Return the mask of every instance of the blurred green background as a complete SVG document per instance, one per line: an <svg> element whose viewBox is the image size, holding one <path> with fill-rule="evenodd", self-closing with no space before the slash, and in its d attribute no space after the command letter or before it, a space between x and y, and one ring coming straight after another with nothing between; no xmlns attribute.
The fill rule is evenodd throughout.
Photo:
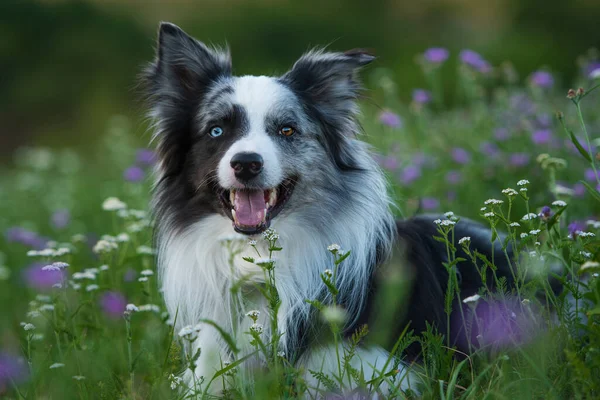
<svg viewBox="0 0 600 400"><path fill-rule="evenodd" d="M577 72L577 57L600 43L600 0L547 1L543 0L432 0L418 1L360 0L296 1L274 0L132 1L128 0L64 1L13 1L1 0L0 12L0 159L6 161L14 149L21 145L69 146L93 151L98 137L106 130L106 121L111 115L120 114L132 117L142 142L147 139L142 117L143 110L136 87L136 77L144 63L152 59L157 25L160 20L172 21L201 40L218 44L228 43L232 50L235 74L275 74L284 72L302 52L315 45L328 45L336 51L359 47L373 49L378 56L377 66L389 69L397 83L400 100L408 100L413 88L425 86L425 79L415 59L424 49L434 46L447 47L452 53L451 63L458 64L457 52L466 47L481 52L494 66L509 60L521 74L521 81L533 70L543 66L554 72L560 85L570 81ZM454 70L446 67L445 93L453 93Z"/></svg>

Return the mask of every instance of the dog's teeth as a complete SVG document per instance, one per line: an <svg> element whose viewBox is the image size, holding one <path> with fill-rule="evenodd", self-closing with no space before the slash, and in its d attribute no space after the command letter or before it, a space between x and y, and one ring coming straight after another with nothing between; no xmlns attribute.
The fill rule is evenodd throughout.
<svg viewBox="0 0 600 400"><path fill-rule="evenodd" d="M270 205L268 206L273 206L276 204L277 196L277 189L272 189L270 192L268 204Z"/></svg>
<svg viewBox="0 0 600 400"><path fill-rule="evenodd" d="M266 222L267 212L267 208L265 208L264 211L263 218L262 222Z"/></svg>
<svg viewBox="0 0 600 400"><path fill-rule="evenodd" d="M231 212L232 214L232 218L233 216L234 221L236 221L236 214L235 209L232 208Z"/></svg>
<svg viewBox="0 0 600 400"><path fill-rule="evenodd" d="M235 203L235 191L233 188L230 192L230 201L233 206Z"/></svg>

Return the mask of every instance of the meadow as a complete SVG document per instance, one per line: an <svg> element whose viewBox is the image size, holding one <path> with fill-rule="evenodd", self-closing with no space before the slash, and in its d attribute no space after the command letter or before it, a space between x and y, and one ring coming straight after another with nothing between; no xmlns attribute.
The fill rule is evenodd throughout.
<svg viewBox="0 0 600 400"><path fill-rule="evenodd" d="M419 54L417 65L430 83L427 88L400 88L393 81L391 72L381 67L365 71L364 80L370 90L362 105L363 139L373 144L378 161L389 177L400 219L423 212L439 214L439 239L447 244L449 271L458 263L475 263L483 274L495 264L470 249L468 237L459 239L470 259L456 258L456 248L451 242L453 226L463 217L479 220L492 228L491 240L499 240L499 233L509 234L502 245L516 248L515 289L500 283L499 295L483 287L478 295L460 299L471 308L485 301L504 306L491 320L471 321L489 325L470 355L459 354L433 329L419 336L408 330L399 338L394 352L400 360L404 349L414 341L422 342L423 352L414 366L422 382L406 393L395 391L382 393L384 398L466 399L591 399L600 397L600 245L600 181L597 151L600 141L600 91L593 91L600 82L600 57L593 51L577 60L578 78L570 83L560 82L551 70L517 71L509 64L491 65L483 56L467 49L455 54L436 47ZM155 155L144 143L150 134L136 135L142 122L117 115L107 121L101 145L90 155L67 148L24 147L15 152L11 164L0 168L0 303L0 397L11 399L176 399L204 397L207 380L190 389L183 388L179 377L195 360L184 356L181 349L194 339L194 328L174 330L174 316L166 314L157 280L149 203ZM296 398L305 394L301 374L269 343L263 343L259 326L251 332L258 352L264 352L268 364L253 384L237 376L237 361L224 367L216 378L232 382L222 398ZM347 364L353 350L351 343L340 357L344 371L338 376L323 376L314 371L327 398L348 398L348 380L363 387L354 396L377 391L381 382L395 383L394 363L373 380ZM352 249L339 250L330 246L333 272L352 256ZM315 303L330 323L332 335L338 335L336 308ZM324 284L335 292L335 274L323 273ZM267 283L264 292L276 310L276 295ZM443 92L451 75L456 88L451 95ZM354 336L356 343L369 338L366 328ZM266 238L275 252L280 245L273 234ZM409 103L399 100L407 90L413 94ZM448 290L447 301L461 294L457 290ZM267 273L277 266L261 261ZM323 243L324 253L332 243Z"/></svg>

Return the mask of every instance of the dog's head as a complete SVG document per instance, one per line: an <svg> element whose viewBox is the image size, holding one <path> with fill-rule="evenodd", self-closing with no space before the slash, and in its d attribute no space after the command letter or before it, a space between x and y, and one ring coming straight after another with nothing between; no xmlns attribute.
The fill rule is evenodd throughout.
<svg viewBox="0 0 600 400"><path fill-rule="evenodd" d="M344 174L352 174L366 167L364 160L365 150L353 137L359 129L355 119L360 86L356 78L358 69L372 61L374 57L362 51L339 53L312 51L301 57L287 73L280 77L252 76L233 77L229 52L209 47L189 36L174 25L164 22L160 27L157 56L144 75L150 96L153 117L157 122L158 151L160 160L159 180L159 211L174 213L181 224L189 223L206 214L219 213L231 218L235 231L246 234L257 234L269 227L274 218L302 209L336 208L334 201L345 202L347 188L340 181Z"/></svg>

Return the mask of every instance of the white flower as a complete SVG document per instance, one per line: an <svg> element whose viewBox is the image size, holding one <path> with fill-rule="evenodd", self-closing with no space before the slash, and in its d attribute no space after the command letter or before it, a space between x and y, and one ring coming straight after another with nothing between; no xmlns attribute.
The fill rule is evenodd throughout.
<svg viewBox="0 0 600 400"><path fill-rule="evenodd" d="M530 300L528 299L523 299L521 302L522 304L526 306L530 304Z"/></svg>
<svg viewBox="0 0 600 400"><path fill-rule="evenodd" d="M574 194L574 190L565 186L560 185L556 185L555 190L557 195L571 196Z"/></svg>
<svg viewBox="0 0 600 400"><path fill-rule="evenodd" d="M73 288L72 289L77 291L78 290L81 288L81 284L77 283L73 281L69 281L69 285Z"/></svg>
<svg viewBox="0 0 600 400"><path fill-rule="evenodd" d="M476 294L471 296L470 296L463 299L463 303L467 304L468 303L474 303L478 301L481 297L480 295Z"/></svg>
<svg viewBox="0 0 600 400"><path fill-rule="evenodd" d="M539 234L540 232L541 234L541 230L537 229L533 230L532 230L528 233L531 235L535 236Z"/></svg>
<svg viewBox="0 0 600 400"><path fill-rule="evenodd" d="M590 220L589 220L585 222L587 225L596 229L600 228L600 221Z"/></svg>
<svg viewBox="0 0 600 400"><path fill-rule="evenodd" d="M126 311L131 312L138 312L139 310L139 309L135 304L131 304L131 303L126 305Z"/></svg>
<svg viewBox="0 0 600 400"><path fill-rule="evenodd" d="M528 213L522 217L522 220L530 220L534 219L538 217L538 215L534 213Z"/></svg>
<svg viewBox="0 0 600 400"><path fill-rule="evenodd" d="M44 302L47 303L51 301L51 297L47 295L38 294L37 296L36 294L36 300L40 302Z"/></svg>
<svg viewBox="0 0 600 400"><path fill-rule="evenodd" d="M192 325L187 325L180 330L178 334L181 338L190 339L196 338L195 337L197 332Z"/></svg>
<svg viewBox="0 0 600 400"><path fill-rule="evenodd" d="M146 282L148 281L148 277L141 277L137 279L139 280L137 281L142 282Z"/></svg>
<svg viewBox="0 0 600 400"><path fill-rule="evenodd" d="M490 218L494 217L494 213L492 212L486 212L488 213L484 213L484 217L489 218Z"/></svg>
<svg viewBox="0 0 600 400"><path fill-rule="evenodd" d="M257 242L256 240L251 240L247 243L251 246L256 246Z"/></svg>
<svg viewBox="0 0 600 400"><path fill-rule="evenodd" d="M585 258L591 258L592 256L592 254L590 252L580 251L580 255L581 255Z"/></svg>
<svg viewBox="0 0 600 400"><path fill-rule="evenodd" d="M261 334L263 333L264 329L263 325L258 323L255 323L250 326L250 331L260 335Z"/></svg>
<svg viewBox="0 0 600 400"><path fill-rule="evenodd" d="M464 237L458 240L458 244L468 246L471 241L471 237Z"/></svg>
<svg viewBox="0 0 600 400"><path fill-rule="evenodd" d="M481 206L480 211L482 211L482 212L487 210L487 207L482 207Z"/></svg>
<svg viewBox="0 0 600 400"><path fill-rule="evenodd" d="M56 307L52 304L44 304L38 309L41 311L53 311L55 308Z"/></svg>
<svg viewBox="0 0 600 400"><path fill-rule="evenodd" d="M536 246L541 246L541 243L538 241L537 241L533 244Z"/></svg>
<svg viewBox="0 0 600 400"><path fill-rule="evenodd" d="M182 384L183 380L182 378L171 374L168 379L170 383L170 386L172 390L175 390Z"/></svg>
<svg viewBox="0 0 600 400"><path fill-rule="evenodd" d="M50 257L54 256L55 249L47 248L37 252L38 257L39 256L46 257Z"/></svg>
<svg viewBox="0 0 600 400"><path fill-rule="evenodd" d="M441 219L437 219L433 221L434 224L439 225L440 225L442 221Z"/></svg>
<svg viewBox="0 0 600 400"><path fill-rule="evenodd" d="M87 239L85 235L81 234L76 234L71 237L71 241L75 243L82 243L86 242Z"/></svg>
<svg viewBox="0 0 600 400"><path fill-rule="evenodd" d="M160 308L158 305L152 304L146 304L144 305L140 305L139 307L139 311L142 312L154 312L158 313L160 312Z"/></svg>
<svg viewBox="0 0 600 400"><path fill-rule="evenodd" d="M61 368L65 367L65 364L61 363L56 363L52 364L49 368L50 369L54 369Z"/></svg>
<svg viewBox="0 0 600 400"><path fill-rule="evenodd" d="M567 203L561 200L557 200L557 201L552 202L552 205L558 207L566 207L567 205Z"/></svg>
<svg viewBox="0 0 600 400"><path fill-rule="evenodd" d="M284 358L285 356L285 352L283 351L279 351L278 353L277 351L277 356L281 358Z"/></svg>
<svg viewBox="0 0 600 400"><path fill-rule="evenodd" d="M109 268L109 266L107 265L102 265L99 267L99 271L107 271Z"/></svg>
<svg viewBox="0 0 600 400"><path fill-rule="evenodd" d="M535 258L537 257L537 252L535 251L530 251L529 254L530 257Z"/></svg>
<svg viewBox="0 0 600 400"><path fill-rule="evenodd" d="M36 328L33 324L29 323L27 323L23 325L23 329L26 331L31 331L36 329Z"/></svg>
<svg viewBox="0 0 600 400"><path fill-rule="evenodd" d="M86 289L87 292L91 292L96 290L100 288L99 287L97 284L91 284L87 286Z"/></svg>
<svg viewBox="0 0 600 400"><path fill-rule="evenodd" d="M85 271L83 272L77 272L73 273L72 278L75 280L82 280L84 279L95 280L97 275L90 271Z"/></svg>
<svg viewBox="0 0 600 400"><path fill-rule="evenodd" d="M105 240L106 239L102 239L97 242L93 248L93 252L98 254L103 253L107 253L118 248L117 244L111 241Z"/></svg>
<svg viewBox="0 0 600 400"><path fill-rule="evenodd" d="M502 193L509 197L513 196L517 196L518 194L519 193L515 190L511 188L507 188L502 190Z"/></svg>
<svg viewBox="0 0 600 400"><path fill-rule="evenodd" d="M63 287L62 283L56 283L52 285L53 288L57 288L59 289Z"/></svg>
<svg viewBox="0 0 600 400"><path fill-rule="evenodd" d="M40 333L37 333L32 336L32 340L37 341L42 341L44 338L44 334Z"/></svg>
<svg viewBox="0 0 600 400"><path fill-rule="evenodd" d="M336 244L332 244L328 246L327 245L327 250L335 254L336 253L341 250L341 249L340 245Z"/></svg>
<svg viewBox="0 0 600 400"><path fill-rule="evenodd" d="M520 227L520 224L517 222L513 222L509 224L511 225L509 226L514 227Z"/></svg>
<svg viewBox="0 0 600 400"><path fill-rule="evenodd" d="M520 192L525 193L529 190L528 189L524 187L523 187L519 189Z"/></svg>
<svg viewBox="0 0 600 400"><path fill-rule="evenodd" d="M590 237L594 237L597 235L593 234L595 233L589 232L580 231L576 233L581 237L585 237L583 238Z"/></svg>
<svg viewBox="0 0 600 400"><path fill-rule="evenodd" d="M148 246L144 245L137 247L136 253L142 255L154 255L156 254L156 250Z"/></svg>
<svg viewBox="0 0 600 400"><path fill-rule="evenodd" d="M274 241L278 239L279 239L280 236L279 235L274 229L270 228L263 232L263 237L268 241Z"/></svg>
<svg viewBox="0 0 600 400"><path fill-rule="evenodd" d="M116 241L121 242L126 242L130 241L130 236L126 233L121 233L116 237Z"/></svg>
<svg viewBox="0 0 600 400"><path fill-rule="evenodd" d="M530 182L528 180L524 179L520 180L517 183L518 186L524 186L529 184Z"/></svg>
<svg viewBox="0 0 600 400"><path fill-rule="evenodd" d="M75 376L72 377L72 378L79 381L87 379L86 378L85 376L77 375Z"/></svg>
<svg viewBox="0 0 600 400"><path fill-rule="evenodd" d="M456 216L455 215L452 211L451 211L447 211L449 212L444 213L444 216L449 219Z"/></svg>
<svg viewBox="0 0 600 400"><path fill-rule="evenodd" d="M593 261L586 261L580 268L580 272L584 271L588 269L593 269L600 268L600 263Z"/></svg>
<svg viewBox="0 0 600 400"><path fill-rule="evenodd" d="M58 257L64 256L65 255L71 253L71 249L70 249L66 247L62 247L57 249L56 249L53 254L53 256Z"/></svg>
<svg viewBox="0 0 600 400"><path fill-rule="evenodd" d="M528 234L526 233L521 233L520 236L521 239L524 239L528 237Z"/></svg>
<svg viewBox="0 0 600 400"><path fill-rule="evenodd" d="M496 199L489 199L484 202L485 205L499 205L504 203L504 201Z"/></svg>
<svg viewBox="0 0 600 400"><path fill-rule="evenodd" d="M115 211L119 210L124 209L128 206L123 202L115 197L109 197L103 202L102 206L103 210L110 211Z"/></svg>
<svg viewBox="0 0 600 400"><path fill-rule="evenodd" d="M451 220L446 219L444 220L438 220L440 219L436 220L433 222L440 226L451 226L456 225L456 222Z"/></svg>
<svg viewBox="0 0 600 400"><path fill-rule="evenodd" d="M260 311L256 310L250 310L252 311L248 311L245 315L250 318L254 321L256 321L258 318L260 314Z"/></svg>
<svg viewBox="0 0 600 400"><path fill-rule="evenodd" d="M331 278L333 275L333 271L331 269L327 269L323 271L324 275L328 277L329 278Z"/></svg>
<svg viewBox="0 0 600 400"><path fill-rule="evenodd" d="M154 272L150 269L146 269L141 271L141 275L145 276L149 276L154 275Z"/></svg>
<svg viewBox="0 0 600 400"><path fill-rule="evenodd" d="M331 324L340 325L345 322L347 313L345 309L335 305L333 306L328 306L321 310L321 317L327 322Z"/></svg>
<svg viewBox="0 0 600 400"><path fill-rule="evenodd" d="M64 262L54 262L53 264L47 265L42 268L43 271L59 271L65 268L69 267L69 264Z"/></svg>
<svg viewBox="0 0 600 400"><path fill-rule="evenodd" d="M589 78L592 79L600 79L600 68L596 68L589 74Z"/></svg>

